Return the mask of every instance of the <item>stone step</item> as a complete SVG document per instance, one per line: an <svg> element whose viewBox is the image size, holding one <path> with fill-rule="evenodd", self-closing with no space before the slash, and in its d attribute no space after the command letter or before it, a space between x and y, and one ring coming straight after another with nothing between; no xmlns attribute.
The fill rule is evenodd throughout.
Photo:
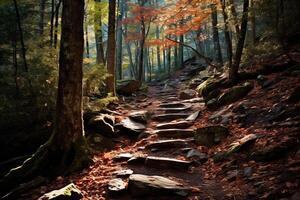
<svg viewBox="0 0 300 200"><path fill-rule="evenodd" d="M172 108L181 107L185 107L185 104L184 103L176 102L165 102L159 105L161 106L159 107L164 108Z"/></svg>
<svg viewBox="0 0 300 200"><path fill-rule="evenodd" d="M166 138L185 138L194 137L195 131L194 129L163 129L159 130L155 130L153 133L158 135L159 137Z"/></svg>
<svg viewBox="0 0 300 200"><path fill-rule="evenodd" d="M166 157L162 157L148 156L145 161L145 165L150 167L166 169L170 168L175 169L187 169L191 166L192 162L191 161L187 161L171 158Z"/></svg>
<svg viewBox="0 0 300 200"><path fill-rule="evenodd" d="M158 121L164 122L165 121L170 121L180 119L184 119L188 117L190 115L186 113L169 113L167 114L162 114L153 116L153 118L151 119Z"/></svg>
<svg viewBox="0 0 300 200"><path fill-rule="evenodd" d="M191 107L187 107L183 108L159 108L158 111L161 111L167 113L177 113L190 110Z"/></svg>
<svg viewBox="0 0 300 200"><path fill-rule="evenodd" d="M154 142L148 143L150 144L145 145L145 149L148 149L153 150L151 149L161 150L173 148L178 148L187 147L188 145L192 140L175 139L171 139L169 140L159 140Z"/></svg>
<svg viewBox="0 0 300 200"><path fill-rule="evenodd" d="M175 122L161 123L156 125L156 128L159 129L174 129L174 128L178 129L182 129L187 128L193 125L194 124L190 121L177 121L179 122Z"/></svg>
<svg viewBox="0 0 300 200"><path fill-rule="evenodd" d="M148 198L149 196L174 195L187 196L190 190L182 184L176 181L171 180L171 179L160 176L151 176L139 174L134 174L129 177L128 188L131 195L135 197L147 196Z"/></svg>

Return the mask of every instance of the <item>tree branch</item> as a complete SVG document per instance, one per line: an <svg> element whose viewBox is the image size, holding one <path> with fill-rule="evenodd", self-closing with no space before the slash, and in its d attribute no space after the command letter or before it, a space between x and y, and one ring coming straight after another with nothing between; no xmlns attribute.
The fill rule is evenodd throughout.
<svg viewBox="0 0 300 200"><path fill-rule="evenodd" d="M203 59L205 59L203 60L207 63L206 64L211 66L215 68L218 68L218 66L216 66L216 65L212 63L212 59L203 55L194 48L191 46L181 42L174 40L170 38L166 37L167 40L177 43L188 48L189 48L197 54L197 56L198 56Z"/></svg>

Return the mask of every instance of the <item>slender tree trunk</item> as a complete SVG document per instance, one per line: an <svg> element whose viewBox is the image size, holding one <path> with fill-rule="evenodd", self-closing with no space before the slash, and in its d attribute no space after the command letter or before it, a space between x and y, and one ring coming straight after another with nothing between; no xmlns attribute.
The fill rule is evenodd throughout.
<svg viewBox="0 0 300 200"><path fill-rule="evenodd" d="M89 45L89 39L88 24L87 15L87 11L85 11L85 15L84 20L85 24L84 22L85 34L85 39L86 53L86 57L89 58L90 58Z"/></svg>
<svg viewBox="0 0 300 200"><path fill-rule="evenodd" d="M54 24L55 8L55 0L51 0L51 11L50 26L50 45L52 48L53 44L53 28Z"/></svg>
<svg viewBox="0 0 300 200"><path fill-rule="evenodd" d="M15 32L15 33L12 39L12 44L13 50L12 55L13 53L13 63L12 61L13 65L14 73L15 89L15 94L16 98L19 97L20 93L18 77L18 69L17 52L17 46L16 31Z"/></svg>
<svg viewBox="0 0 300 200"><path fill-rule="evenodd" d="M116 51L117 49L116 63L117 75L117 79L121 80L122 78L122 52L123 54L122 48L123 38L122 31L123 33L122 26L122 21L124 13L124 0L118 0L118 9L117 26L117 46Z"/></svg>
<svg viewBox="0 0 300 200"><path fill-rule="evenodd" d="M99 8L100 10L95 11L94 19L95 21L95 28L94 26L95 31L96 49L97 53L96 60L98 64L102 64L104 65L106 61L105 56L103 44L103 40L102 25L102 10L103 9ZM95 4L97 4L97 2L101 2L101 0L95 0ZM99 15L96 14L98 11ZM97 6L96 7L97 9Z"/></svg>
<svg viewBox="0 0 300 200"><path fill-rule="evenodd" d="M156 47L157 55L157 63L158 71L161 71L161 59L160 50L160 46L158 46ZM159 34L159 28L160 27L156 26L156 39L160 39Z"/></svg>
<svg viewBox="0 0 300 200"><path fill-rule="evenodd" d="M213 39L215 55L215 59L219 65L220 64L223 65L223 62L221 48L219 38L218 28L217 26L218 22L217 11L216 5L212 5L211 10L212 8L212 21Z"/></svg>
<svg viewBox="0 0 300 200"><path fill-rule="evenodd" d="M250 6L251 10L250 14L251 30L251 39L253 47L255 45L256 37L256 24L255 9L255 4L254 0L250 0Z"/></svg>
<svg viewBox="0 0 300 200"><path fill-rule="evenodd" d="M171 49L172 48L168 47L167 52L167 65L168 75L172 74L171 73Z"/></svg>
<svg viewBox="0 0 300 200"><path fill-rule="evenodd" d="M222 12L224 21L225 31L224 29L225 40L227 48L228 64L228 66L229 70L232 66L232 59L233 55L232 48L232 42L230 36L228 24L228 16L225 9L225 3L224 1L226 0L220 0L220 1L222 8Z"/></svg>
<svg viewBox="0 0 300 200"><path fill-rule="evenodd" d="M183 62L184 64L184 46L182 45L181 44L185 43L184 42L184 35L180 35L179 40L180 41L181 45L180 43L179 46L179 68L183 68L184 67Z"/></svg>
<svg viewBox="0 0 300 200"><path fill-rule="evenodd" d="M116 13L116 2L115 0L111 0L110 2L109 0L109 13L108 32L108 36L107 59L107 69L110 76L107 79L107 84L108 92L112 94L112 96L115 96L116 95L115 88L115 68L116 50L116 46L115 29L115 25L116 21L115 17Z"/></svg>
<svg viewBox="0 0 300 200"><path fill-rule="evenodd" d="M57 48L58 32L59 20L60 7L62 2L62 0L60 0L56 6L55 18L55 22L54 25L55 23L54 27L55 25L54 32L54 48Z"/></svg>
<svg viewBox="0 0 300 200"><path fill-rule="evenodd" d="M240 65L242 55L243 51L246 34L247 30L248 16L249 4L249 0L244 0L243 7L243 13L241 27L241 32L239 38L233 63L231 68L229 71L229 79L234 82L235 81L237 80L238 76L239 65Z"/></svg>
<svg viewBox="0 0 300 200"><path fill-rule="evenodd" d="M40 12L39 27L39 34L42 35L43 35L44 31L44 20L45 6L46 0L40 0L40 9L39 13Z"/></svg>
<svg viewBox="0 0 300 200"><path fill-rule="evenodd" d="M231 13L233 21L234 22L232 22L235 29L236 36L237 40L239 39L240 29L238 21L237 13L235 8L234 1L235 0L227 0L227 5L226 5L229 9L229 13Z"/></svg>
<svg viewBox="0 0 300 200"><path fill-rule="evenodd" d="M178 50L179 48L177 47L181 45L176 44L174 47L174 68L181 68L180 64L179 66L180 60L178 56ZM176 36L175 38L176 42L178 39Z"/></svg>
<svg viewBox="0 0 300 200"><path fill-rule="evenodd" d="M17 0L14 0L14 6L16 14L16 19L18 27L20 37L20 41L22 50L22 55L23 59L24 67L25 72L28 72L28 67L26 57L26 50L24 42L23 31L21 24L21 20L19 12L18 3L17 5Z"/></svg>
<svg viewBox="0 0 300 200"><path fill-rule="evenodd" d="M144 58L144 48L146 33L146 29L144 20L142 18L141 25L141 34L142 39L140 41L139 59L138 76L138 80L142 82L143 78L143 74L144 66L143 68Z"/></svg>

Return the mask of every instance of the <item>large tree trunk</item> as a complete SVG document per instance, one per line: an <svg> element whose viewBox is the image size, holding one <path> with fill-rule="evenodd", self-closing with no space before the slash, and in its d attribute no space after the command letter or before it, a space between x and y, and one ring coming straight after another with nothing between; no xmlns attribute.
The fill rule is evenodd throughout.
<svg viewBox="0 0 300 200"><path fill-rule="evenodd" d="M109 0L109 13L108 32L108 38L107 57L107 68L109 75L109 76L107 79L107 87L109 94L110 92L112 96L114 96L116 95L115 88L115 60L116 50L115 27L115 18L116 6L116 2L115 0L111 0L110 2Z"/></svg>
<svg viewBox="0 0 300 200"><path fill-rule="evenodd" d="M213 39L215 55L215 60L217 63L222 65L223 63L221 48L219 38L218 28L217 26L218 22L217 15L217 10L216 5L212 5L212 21Z"/></svg>
<svg viewBox="0 0 300 200"><path fill-rule="evenodd" d="M249 0L244 0L243 9L243 13L241 27L241 33L240 33L238 42L234 59L232 66L229 71L229 79L234 82L235 81L237 80L238 76L238 71L241 60L242 55L243 51L246 34L247 30L248 16L249 4Z"/></svg>
<svg viewBox="0 0 300 200"><path fill-rule="evenodd" d="M118 9L117 26L117 46L116 51L117 49L116 63L117 75L117 79L121 80L122 78L122 52L123 54L122 47L123 40L122 29L122 21L124 13L124 1L122 0L118 0Z"/></svg>
<svg viewBox="0 0 300 200"><path fill-rule="evenodd" d="M64 0L63 4L62 25L62 32L60 49L59 70L59 77L56 110L56 115L54 132L46 144L42 145L38 150L31 158L26 160L21 167L13 169L1 180L0 184L1 192L6 192L21 183L30 180L35 176L40 176L53 177L70 173L79 170L88 165L90 160L88 154L83 132L82 109L82 68L84 41L83 34L84 0Z"/></svg>

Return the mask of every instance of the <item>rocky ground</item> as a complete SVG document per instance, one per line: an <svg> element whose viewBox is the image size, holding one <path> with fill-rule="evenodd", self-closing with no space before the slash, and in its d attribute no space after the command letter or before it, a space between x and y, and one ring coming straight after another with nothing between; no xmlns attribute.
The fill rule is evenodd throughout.
<svg viewBox="0 0 300 200"><path fill-rule="evenodd" d="M180 71L166 81L153 83L148 89L129 97L121 97L119 103L111 106L110 110L106 110L106 114L100 113L90 113L85 115L85 122L89 141L95 152L94 164L80 173L67 177L59 177L55 180L27 193L23 194L19 199L37 199L45 193L65 186L71 183L75 184L70 186L79 194L74 199L107 199L290 199L295 200L300 199L300 163L299 130L300 124L299 82L299 52L291 51L289 55L293 58L293 62L284 55L277 56L275 63L260 64L251 68L251 74L237 85L228 87L223 84L221 75L215 78L207 77L205 72L198 72L203 68L191 65ZM208 89L212 85L217 87Z"/></svg>

